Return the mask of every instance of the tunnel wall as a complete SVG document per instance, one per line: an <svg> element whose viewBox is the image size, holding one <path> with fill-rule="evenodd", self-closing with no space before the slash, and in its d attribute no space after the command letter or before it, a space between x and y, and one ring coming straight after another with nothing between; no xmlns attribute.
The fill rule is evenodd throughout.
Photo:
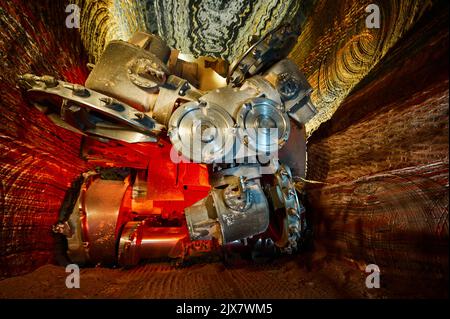
<svg viewBox="0 0 450 319"><path fill-rule="evenodd" d="M327 255L357 261L363 269L368 264L377 264L380 268L384 281L407 296L410 291L426 290L431 295L448 293L448 142L448 105L449 101L448 80L448 9L438 8L424 15L420 21L390 52L348 96L331 119L314 132L308 142L308 178L325 184L312 184L308 189L310 210L314 216L315 236L319 247L325 250Z"/></svg>
<svg viewBox="0 0 450 319"><path fill-rule="evenodd" d="M50 226L57 220L58 212L66 190L74 178L87 167L79 156L80 136L58 127L25 100L16 84L17 75L26 73L47 74L76 83L83 83L87 73L85 66L87 59L83 51L79 34L76 30L63 28L66 16L64 2L48 1L8 1L0 6L0 52L1 56L0 89L0 181L0 278L25 273L39 266L53 261L54 241ZM48 9L43 11L41 5Z"/></svg>

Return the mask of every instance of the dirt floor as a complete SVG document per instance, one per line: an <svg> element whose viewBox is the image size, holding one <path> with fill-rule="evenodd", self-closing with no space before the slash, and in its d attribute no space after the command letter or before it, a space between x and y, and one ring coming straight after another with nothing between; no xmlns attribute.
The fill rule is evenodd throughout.
<svg viewBox="0 0 450 319"><path fill-rule="evenodd" d="M366 275L362 267L348 261L331 260L327 257L314 255L307 258L300 256L279 259L268 263L257 265L247 262L232 266L226 266L220 262L197 264L187 267L176 267L168 263L147 263L131 269L89 268L81 269L80 289L68 289L65 285L66 273L64 267L53 265L45 265L26 275L0 280L0 298L274 298L372 298L417 297L417 293L394 292L383 287L383 280L381 289L368 289L365 285Z"/></svg>

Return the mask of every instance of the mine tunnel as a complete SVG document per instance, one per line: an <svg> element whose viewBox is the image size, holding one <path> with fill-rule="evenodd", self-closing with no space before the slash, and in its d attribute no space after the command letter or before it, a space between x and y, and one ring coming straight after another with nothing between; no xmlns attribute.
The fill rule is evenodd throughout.
<svg viewBox="0 0 450 319"><path fill-rule="evenodd" d="M156 0L118 1L113 0L35 1L5 0L0 3L1 105L0 138L0 298L429 298L448 297L448 1L369 0L195 1ZM81 267L81 289L66 289L65 280L67 274L61 262L61 241L51 230L82 174L94 169L110 167L106 158L124 168L140 162L142 154L131 147L113 147L57 125L34 106L18 83L18 76L25 74L48 75L63 81L83 86L111 40L129 40L137 30L157 35L182 56L203 57L228 65L246 51L254 38L259 38L284 21L291 21L298 38L287 55L305 76L312 89L310 99L318 112L302 128L307 143L295 142L290 155L295 159L297 148L307 149L306 174L299 180L310 236L305 247L298 252L261 260L246 258L226 262L215 255L180 265L165 259L142 261L133 267L97 266ZM366 286L367 268L375 264L380 275L380 287L372 290ZM161 166L155 173L154 187L176 168ZM187 170L199 181L202 170ZM191 182L200 193L204 184ZM202 197L192 195L189 205ZM165 184L158 196L165 197ZM91 145L93 153L86 152L86 145ZM212 79L206 79L204 85L211 84ZM369 17L375 12L379 18Z"/></svg>

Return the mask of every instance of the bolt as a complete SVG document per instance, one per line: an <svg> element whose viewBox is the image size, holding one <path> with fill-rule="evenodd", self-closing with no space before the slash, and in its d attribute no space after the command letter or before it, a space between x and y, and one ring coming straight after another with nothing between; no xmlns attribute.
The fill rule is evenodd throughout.
<svg viewBox="0 0 450 319"><path fill-rule="evenodd" d="M297 214L297 210L294 208L289 208L288 210L288 214L291 216L296 216Z"/></svg>
<svg viewBox="0 0 450 319"><path fill-rule="evenodd" d="M186 81L181 87L179 93L180 96L184 96L186 93L186 91L190 88L188 83Z"/></svg>
<svg viewBox="0 0 450 319"><path fill-rule="evenodd" d="M113 104L115 100L113 98L109 97L102 97L100 98L99 99L99 100L107 105L109 105Z"/></svg>
<svg viewBox="0 0 450 319"><path fill-rule="evenodd" d="M84 87L80 85L76 84L65 84L64 87L73 91L73 94L81 97L85 97L90 96L90 94L88 90Z"/></svg>
<svg viewBox="0 0 450 319"><path fill-rule="evenodd" d="M288 197L292 197L296 194L294 189L289 189L288 193Z"/></svg>
<svg viewBox="0 0 450 319"><path fill-rule="evenodd" d="M45 86L50 88L55 87L58 85L58 81L52 76L45 75L40 78L40 81L44 82Z"/></svg>
<svg viewBox="0 0 450 319"><path fill-rule="evenodd" d="M289 229L290 233L297 233L298 231L298 227L296 225L293 225L289 226Z"/></svg>
<svg viewBox="0 0 450 319"><path fill-rule="evenodd" d="M251 103L244 103L244 107L249 111L251 111L253 107Z"/></svg>
<svg viewBox="0 0 450 319"><path fill-rule="evenodd" d="M291 238L292 239L289 239L290 246L294 249L297 247L297 243L295 239Z"/></svg>
<svg viewBox="0 0 450 319"><path fill-rule="evenodd" d="M277 80L277 84L278 90L282 96L285 100L289 100L294 98L297 96L300 89L300 85L297 79L290 74L288 73L283 73L278 75Z"/></svg>
<svg viewBox="0 0 450 319"><path fill-rule="evenodd" d="M73 93L78 96L82 97L86 97L90 96L90 92L84 87L79 85L75 85L74 88Z"/></svg>

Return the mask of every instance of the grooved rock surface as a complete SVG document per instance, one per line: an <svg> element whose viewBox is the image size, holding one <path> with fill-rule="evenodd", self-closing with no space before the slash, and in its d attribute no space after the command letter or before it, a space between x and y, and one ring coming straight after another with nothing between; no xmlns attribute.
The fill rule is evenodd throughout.
<svg viewBox="0 0 450 319"><path fill-rule="evenodd" d="M381 62L341 105L331 121L323 124L308 140L309 178L326 184L313 184L308 189L309 210L314 219L315 236L324 246L328 254L378 264L387 282L394 286L407 285L411 280L435 287L435 296L448 296L449 195L448 190L449 141L448 110L449 105L448 66L448 11L444 10L426 16Z"/></svg>
<svg viewBox="0 0 450 319"><path fill-rule="evenodd" d="M29 274L0 281L0 298L181 298L249 298L253 299L270 298L370 298L397 297L425 297L431 290L425 286L418 286L413 290L404 287L399 292L384 288L376 289L366 289L365 282L367 274L350 262L330 262L323 255L313 262L314 266L308 265L307 258L301 257L302 261L280 260L278 262L259 266L248 264L238 267L225 267L221 264L204 264L178 269L166 264L146 264L130 270L96 268L92 269L82 269L80 275L80 289L67 289L65 282L67 274L64 268L52 265L46 265Z"/></svg>
<svg viewBox="0 0 450 319"><path fill-rule="evenodd" d="M0 6L0 69L0 182L0 278L25 273L53 260L53 238L49 227L57 220L59 209L66 190L74 178L87 169L86 163L79 158L80 136L55 126L49 119L26 101L17 87L16 82L17 76L24 73L47 74L76 83L84 83L86 71L84 65L87 60L82 48L80 39L75 30L63 29L65 16L61 14L65 8L64 4L50 0L29 2L15 1L2 2ZM48 9L42 11L42 5Z"/></svg>
<svg viewBox="0 0 450 319"><path fill-rule="evenodd" d="M429 10L432 5L445 5L444 1L419 1L385 0L379 1L365 0L361 1L345 0L337 1L317 0L312 8L308 13L308 18L303 27L303 31L297 41L297 45L291 52L290 56L301 68L305 73L314 90L311 97L318 110L318 114L306 124L306 128L309 135L313 132L324 122L330 119L355 86L387 55L389 51L417 22L423 14ZM380 15L380 28L367 29L366 24L366 19L370 13L365 11L367 6L374 3L379 7Z"/></svg>

